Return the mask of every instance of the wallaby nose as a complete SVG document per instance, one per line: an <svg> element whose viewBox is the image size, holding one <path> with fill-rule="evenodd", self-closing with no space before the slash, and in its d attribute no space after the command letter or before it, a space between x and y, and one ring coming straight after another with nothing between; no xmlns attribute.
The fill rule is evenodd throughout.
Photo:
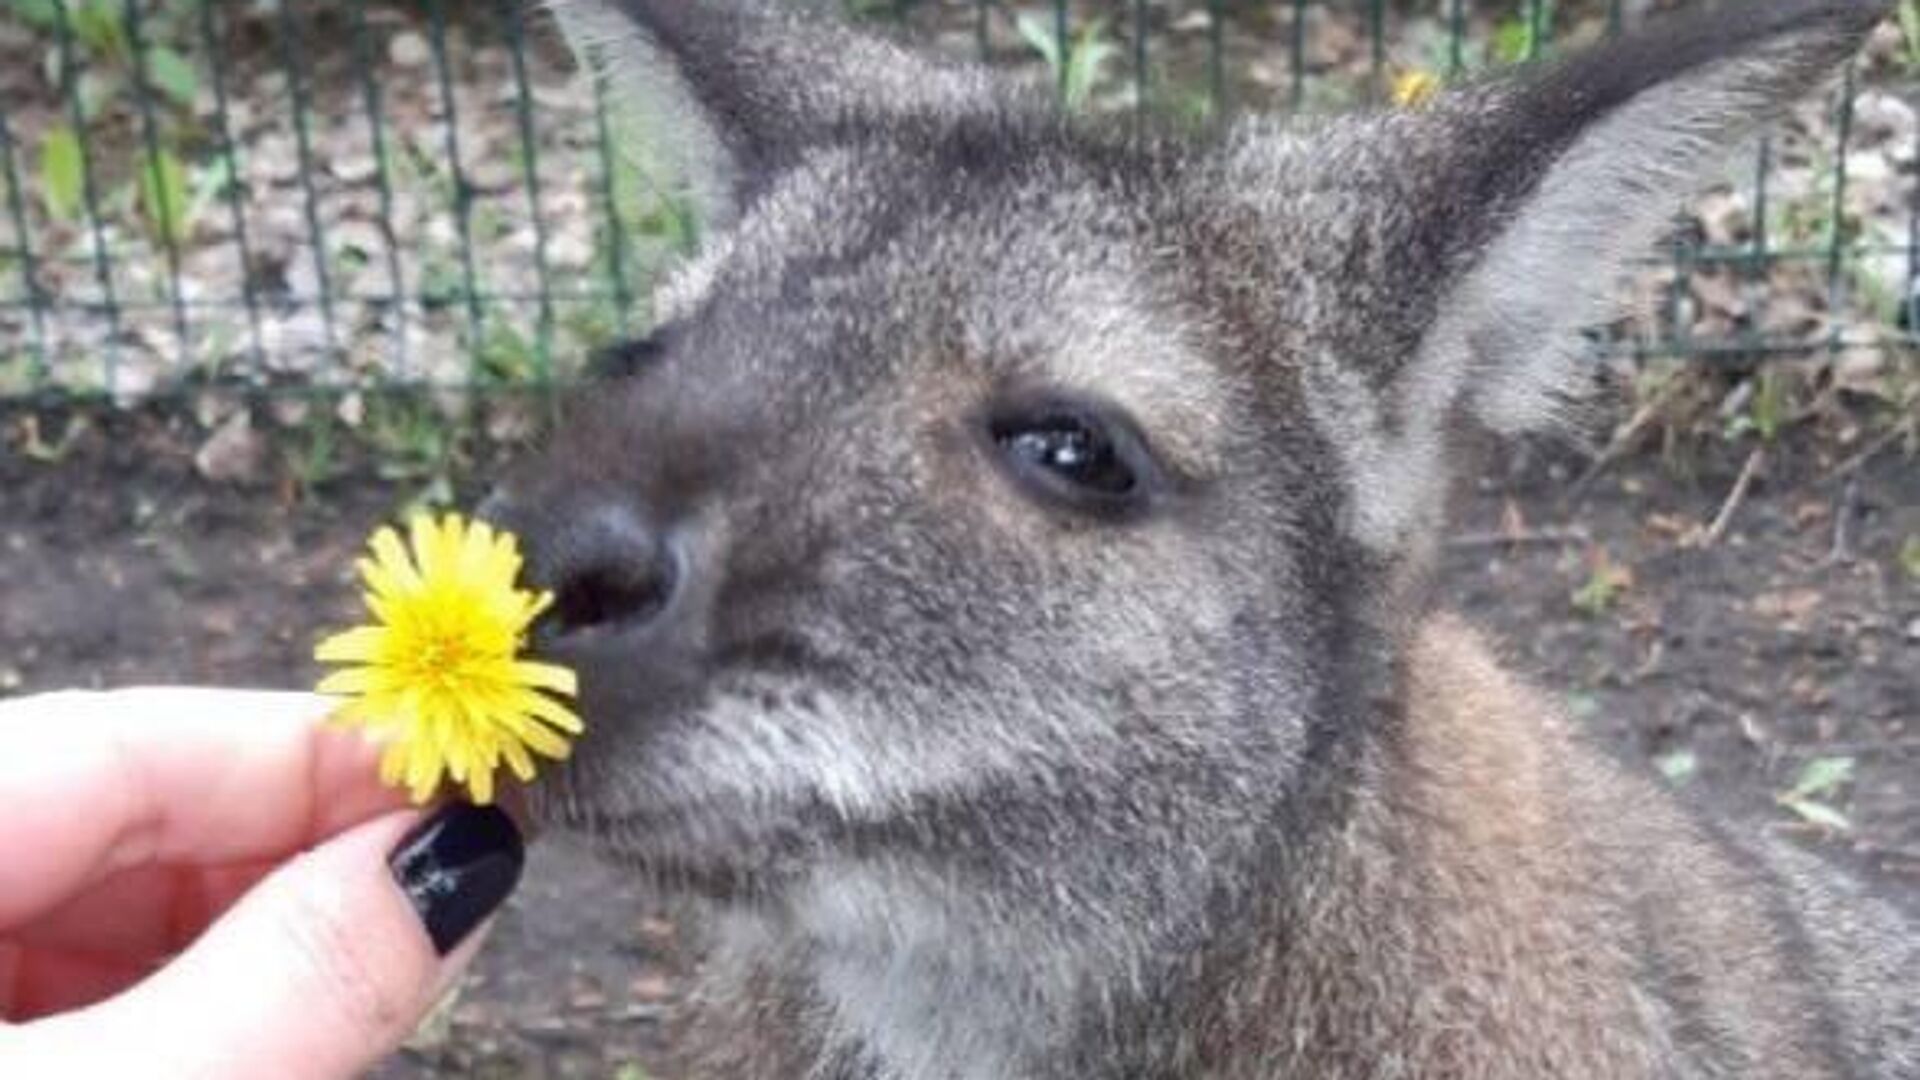
<svg viewBox="0 0 1920 1080"><path fill-rule="evenodd" d="M526 548L529 583L554 593L554 603L537 630L542 636L563 637L594 629L637 627L657 619L669 605L682 577L671 544L640 510L623 502L606 501L561 513L543 516L544 520L520 533ZM515 514L511 505L497 496L482 506L480 515L512 529Z"/></svg>

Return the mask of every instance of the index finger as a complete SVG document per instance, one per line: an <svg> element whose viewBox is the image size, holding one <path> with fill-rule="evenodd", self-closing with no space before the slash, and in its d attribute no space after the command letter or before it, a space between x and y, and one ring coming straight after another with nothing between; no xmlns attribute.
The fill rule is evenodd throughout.
<svg viewBox="0 0 1920 1080"><path fill-rule="evenodd" d="M150 689L95 693L67 693L0 702L0 802L7 823L0 830L0 927L18 925L106 876L143 864L212 865L282 858L405 802L377 780L377 749L356 735L319 726L331 703L316 695L181 689Z"/></svg>

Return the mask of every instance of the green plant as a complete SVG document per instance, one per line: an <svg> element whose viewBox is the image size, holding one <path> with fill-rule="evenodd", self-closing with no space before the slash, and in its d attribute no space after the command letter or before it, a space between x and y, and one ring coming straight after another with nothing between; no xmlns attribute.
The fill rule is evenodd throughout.
<svg viewBox="0 0 1920 1080"><path fill-rule="evenodd" d="M454 255L438 248L428 248L421 257L419 277L419 301L425 309L432 310L447 307L465 295L466 285L463 269Z"/></svg>
<svg viewBox="0 0 1920 1080"><path fill-rule="evenodd" d="M30 355L25 352L0 353L0 396L22 396L33 388L38 375Z"/></svg>
<svg viewBox="0 0 1920 1080"><path fill-rule="evenodd" d="M309 497L321 486L340 474L342 466L335 419L325 411L317 411L302 427L302 436L288 447L285 456L286 467L297 497Z"/></svg>
<svg viewBox="0 0 1920 1080"><path fill-rule="evenodd" d="M1542 56L1549 50L1555 17L1555 0L1535 0L1522 11L1498 23L1485 52L1488 67L1526 62Z"/></svg>
<svg viewBox="0 0 1920 1080"><path fill-rule="evenodd" d="M692 197L673 185L664 181L630 154L615 157L609 181L613 218L628 241L637 236L651 238L663 243L671 254L685 255L698 249L701 233L698 207ZM611 267L611 236L596 238L605 245L602 249Z"/></svg>
<svg viewBox="0 0 1920 1080"><path fill-rule="evenodd" d="M1903 42L1902 59L1909 73L1920 71L1920 0L1901 0L1896 11Z"/></svg>
<svg viewBox="0 0 1920 1080"><path fill-rule="evenodd" d="M60 34L64 23L66 32L91 52L113 59L124 59L132 55L131 38L124 20L124 9L112 0L8 0L8 8L22 23L44 34Z"/></svg>
<svg viewBox="0 0 1920 1080"><path fill-rule="evenodd" d="M1900 567L1910 581L1920 585L1920 534L1906 536L1897 556Z"/></svg>
<svg viewBox="0 0 1920 1080"><path fill-rule="evenodd" d="M1598 618L1611 611L1619 599L1632 584L1633 576L1631 569L1615 562L1604 548L1594 547L1588 555L1588 577L1570 596L1571 605L1579 613L1590 618Z"/></svg>
<svg viewBox="0 0 1920 1080"><path fill-rule="evenodd" d="M1899 328L1905 302L1904 281L1890 282L1876 272L1874 260L1862 258L1858 252L1850 250L1845 254L1845 267L1857 305L1862 310L1870 313L1875 321L1884 326Z"/></svg>
<svg viewBox="0 0 1920 1080"><path fill-rule="evenodd" d="M8 0L7 9L21 22L37 30L45 31L52 29L56 25L58 16L54 0Z"/></svg>
<svg viewBox="0 0 1920 1080"><path fill-rule="evenodd" d="M598 288L578 303L569 305L559 321L573 337L575 349L561 355L584 355L615 342L621 335L646 325L645 310L636 310L654 273L699 249L702 228L699 208L691 194L661 182L632 155L616 155L608 178L611 212L595 230L591 272Z"/></svg>
<svg viewBox="0 0 1920 1080"><path fill-rule="evenodd" d="M496 316L488 321L484 335L475 354L480 378L490 382L509 385L519 385L535 382L547 369L546 360L539 342L530 338L509 320Z"/></svg>
<svg viewBox="0 0 1920 1080"><path fill-rule="evenodd" d="M181 54L169 46L153 45L147 53L147 75L149 82L181 108L191 110L194 106L199 92L199 77L192 64Z"/></svg>
<svg viewBox="0 0 1920 1080"><path fill-rule="evenodd" d="M489 203L479 203L473 209L469 220L471 230L475 238L483 242L500 240L511 232L512 226L505 213L496 205Z"/></svg>
<svg viewBox="0 0 1920 1080"><path fill-rule="evenodd" d="M75 36L92 54L119 63L131 61L134 52L123 6L110 0L83 0L83 2L68 5L71 26Z"/></svg>
<svg viewBox="0 0 1920 1080"><path fill-rule="evenodd" d="M106 116L132 86L190 117L200 89L199 75L191 61L173 46L153 37L154 26L144 26L137 37L124 0L6 0L7 8L28 27L75 45L92 61L69 83L71 72L63 68L68 51L65 45L55 47L53 77L72 96L80 127L61 124L48 130L41 144L41 188L48 216L61 221L75 220L85 208L86 163L82 147L88 129ZM133 202L155 240L177 245L192 231L197 203L190 197L189 174L168 133L172 125L164 124L142 144L135 172ZM183 25L193 6L185 0L169 0L148 17L160 28Z"/></svg>
<svg viewBox="0 0 1920 1080"><path fill-rule="evenodd" d="M1856 759L1849 757L1819 757L1807 763L1792 788L1775 796L1775 802L1810 823L1832 831L1848 831L1851 827L1850 819L1831 805L1831 801L1853 777Z"/></svg>
<svg viewBox="0 0 1920 1080"><path fill-rule="evenodd" d="M187 170L178 157L163 147L146 159L139 176L139 195L144 219L156 239L176 247L184 243L193 230L194 203L191 196Z"/></svg>
<svg viewBox="0 0 1920 1080"><path fill-rule="evenodd" d="M1844 213L1836 219L1833 192L1839 176L1838 161L1832 149L1824 143L1815 141L1807 146L1811 169L1811 175L1804 191L1797 196L1778 200L1771 211L1768 232L1782 247L1821 245L1836 247L1851 255L1860 240L1861 224L1857 216Z"/></svg>
<svg viewBox="0 0 1920 1080"><path fill-rule="evenodd" d="M1106 21L1097 17L1069 35L1063 44L1051 19L1031 12L1023 12L1016 19L1016 29L1020 36L1046 63L1059 87L1064 106L1072 111L1085 107L1102 75L1105 65L1120 52L1118 45L1108 38Z"/></svg>
<svg viewBox="0 0 1920 1080"><path fill-rule="evenodd" d="M121 76L112 82L115 90L125 84L125 75L138 70L153 88L183 110L194 107L200 85L198 71L185 55L165 40L157 40L149 29L137 50L123 0L65 0L65 33L92 59L107 64ZM62 21L56 0L7 0L8 9L24 24L48 37L62 35ZM171 37L187 24L194 9L193 0L169 0L153 15L161 28L177 28L160 36Z"/></svg>
<svg viewBox="0 0 1920 1080"><path fill-rule="evenodd" d="M1518 63L1526 59L1531 49L1531 30L1529 22L1522 16L1514 16L1503 20L1497 25L1487 48L1487 62L1489 66Z"/></svg>
<svg viewBox="0 0 1920 1080"><path fill-rule="evenodd" d="M85 175L84 157L79 135L69 125L56 125L48 130L43 137L40 150L40 184L43 201L49 216L60 221L71 221L78 218L83 206Z"/></svg>
<svg viewBox="0 0 1920 1080"><path fill-rule="evenodd" d="M1697 773L1699 764L1697 755L1693 751L1682 749L1661 755L1654 760L1655 766L1666 780L1675 787L1685 784Z"/></svg>
<svg viewBox="0 0 1920 1080"><path fill-rule="evenodd" d="M234 160L225 156L220 156L192 169L191 197L189 213L192 220L199 220L213 207L216 201L227 195L237 183Z"/></svg>
<svg viewBox="0 0 1920 1080"><path fill-rule="evenodd" d="M63 461L91 426L85 415L75 414L67 419L59 435L50 441L43 436L38 416L30 414L22 419L21 451L28 459L41 464L53 465Z"/></svg>
<svg viewBox="0 0 1920 1080"><path fill-rule="evenodd" d="M590 298L568 305L560 321L561 328L571 337L570 347L562 353L562 357L588 357L616 343L622 335L622 316L614 296L610 293L597 293ZM572 375L574 371L570 369L563 374Z"/></svg>
<svg viewBox="0 0 1920 1080"><path fill-rule="evenodd" d="M364 420L364 434L375 461L375 471L386 480L423 483L415 502L429 506L447 505L452 499L451 477L457 460L458 440L454 426L431 400L419 395L377 395L369 401Z"/></svg>
<svg viewBox="0 0 1920 1080"><path fill-rule="evenodd" d="M1731 441L1750 433L1756 435L1764 445L1774 445L1787 422L1789 411L1788 377L1775 368L1766 368L1752 379L1753 388L1744 407L1727 421L1725 436Z"/></svg>

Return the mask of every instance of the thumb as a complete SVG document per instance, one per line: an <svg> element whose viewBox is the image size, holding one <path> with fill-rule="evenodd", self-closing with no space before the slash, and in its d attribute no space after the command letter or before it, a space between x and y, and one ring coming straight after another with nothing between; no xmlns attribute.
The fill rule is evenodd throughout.
<svg viewBox="0 0 1920 1080"><path fill-rule="evenodd" d="M347 831L274 871L168 967L117 999L18 1030L29 1054L59 1068L44 1075L138 1075L177 1080L215 1080L270 1075L298 1080L338 1080L360 1074L408 1037L476 950L475 930L502 903L518 879L523 857L520 833L500 810L455 803L422 822L413 813L390 814ZM78 1062L96 1062L115 1071L75 1069Z"/></svg>

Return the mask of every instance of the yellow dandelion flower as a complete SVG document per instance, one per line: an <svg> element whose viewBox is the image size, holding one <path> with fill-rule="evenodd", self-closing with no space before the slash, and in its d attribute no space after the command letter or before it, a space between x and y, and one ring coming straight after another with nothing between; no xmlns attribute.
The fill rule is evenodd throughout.
<svg viewBox="0 0 1920 1080"><path fill-rule="evenodd" d="M1391 89L1391 99L1395 105L1405 108L1419 107L1432 100L1440 91L1443 85L1439 76L1431 72L1418 69L1409 69L1395 76Z"/></svg>
<svg viewBox="0 0 1920 1080"><path fill-rule="evenodd" d="M348 666L321 681L319 692L348 698L331 715L334 723L364 729L386 745L380 765L383 782L407 788L416 804L430 799L446 775L467 787L475 803L489 804L495 791L494 774L503 762L522 782L534 777L534 755L562 761L584 726L562 699L577 696L576 675L566 668L519 658L530 623L553 602L550 594L526 591L515 586L522 562L515 537L484 524L449 515L437 522L423 515L412 520L406 545L394 529L382 527L370 540L371 557L357 562L372 623L325 638L314 651L318 662Z"/></svg>

